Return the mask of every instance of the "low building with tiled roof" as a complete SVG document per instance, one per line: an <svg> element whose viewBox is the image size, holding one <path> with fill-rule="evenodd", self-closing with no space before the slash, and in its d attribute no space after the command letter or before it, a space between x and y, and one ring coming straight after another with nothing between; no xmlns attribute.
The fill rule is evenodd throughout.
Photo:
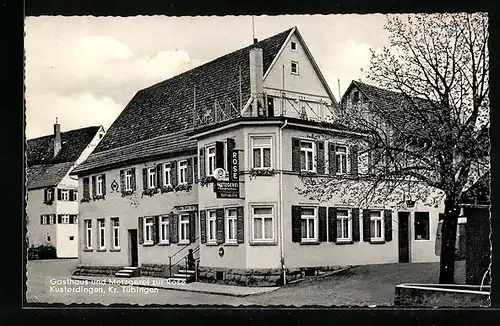
<svg viewBox="0 0 500 326"><path fill-rule="evenodd" d="M90 155L104 135L104 130L102 126L95 126L61 132L60 126L57 122L54 126L54 134L26 140L26 178L27 200L26 212L27 218L27 239L30 247L37 247L41 245L49 245L56 248L57 257L78 257L78 203L77 196L78 182L76 178L68 176L73 169Z"/></svg>
<svg viewBox="0 0 500 326"><path fill-rule="evenodd" d="M393 235L392 220L397 214L392 206L363 209L337 196L322 202L298 192L304 174L324 178L341 178L359 174L358 147L365 134L350 129L332 119L338 112L338 104L298 29L295 27L235 51L138 92L111 126L94 152L72 172L80 177L80 266L74 274L113 273L118 276L148 275L186 279L195 273L201 281L254 285L272 285L301 276L304 269L330 269L343 265L398 262L398 247ZM437 261L432 245L420 243L411 255L412 261ZM414 209L426 210L429 223L437 218L438 207L424 208L424 203L417 203Z"/></svg>

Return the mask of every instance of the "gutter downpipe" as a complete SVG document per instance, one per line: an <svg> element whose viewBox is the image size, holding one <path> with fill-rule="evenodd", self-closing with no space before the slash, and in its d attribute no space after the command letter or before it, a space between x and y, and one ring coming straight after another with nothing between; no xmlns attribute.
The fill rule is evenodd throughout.
<svg viewBox="0 0 500 326"><path fill-rule="evenodd" d="M279 184L280 190L279 194L280 216L280 238L281 260L281 265L283 276L283 285L286 285L286 270L285 266L284 247L284 228L283 205L283 165L282 141L282 130L286 127L288 123L288 119L285 119L284 125L280 127L279 133L280 165L280 175Z"/></svg>

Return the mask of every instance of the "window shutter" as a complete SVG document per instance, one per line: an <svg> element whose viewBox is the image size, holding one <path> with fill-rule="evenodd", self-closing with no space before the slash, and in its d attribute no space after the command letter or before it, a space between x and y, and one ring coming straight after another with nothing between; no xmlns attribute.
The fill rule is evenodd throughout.
<svg viewBox="0 0 500 326"><path fill-rule="evenodd" d="M120 170L120 188L122 193L126 192L125 191L125 172L124 170Z"/></svg>
<svg viewBox="0 0 500 326"><path fill-rule="evenodd" d="M204 153L205 149L203 148L202 147L199 151L199 164L200 178L205 178L205 162Z"/></svg>
<svg viewBox="0 0 500 326"><path fill-rule="evenodd" d="M203 244L207 243L206 242L206 212L205 210L201 210L199 213L200 217L200 242Z"/></svg>
<svg viewBox="0 0 500 326"><path fill-rule="evenodd" d="M224 168L224 142L218 141L216 141L216 145L215 146L216 150L215 165L216 168Z"/></svg>
<svg viewBox="0 0 500 326"><path fill-rule="evenodd" d="M195 157L191 160L193 160L193 178L195 183L199 182L198 181L198 161L197 157Z"/></svg>
<svg viewBox="0 0 500 326"><path fill-rule="evenodd" d="M74 215L69 215L69 222L70 224L74 224Z"/></svg>
<svg viewBox="0 0 500 326"><path fill-rule="evenodd" d="M83 179L83 197L87 199L88 198L90 197L89 180L89 178L87 177Z"/></svg>
<svg viewBox="0 0 500 326"><path fill-rule="evenodd" d="M143 168L143 188L145 191L148 187L147 174L147 168Z"/></svg>
<svg viewBox="0 0 500 326"><path fill-rule="evenodd" d="M61 200L62 198L62 189L57 189L57 200Z"/></svg>
<svg viewBox="0 0 500 326"><path fill-rule="evenodd" d="M170 243L177 243L178 241L178 219L179 215L172 212L171 214L170 212L169 231L169 239Z"/></svg>
<svg viewBox="0 0 500 326"><path fill-rule="evenodd" d="M92 197L95 197L96 195L96 176L92 176Z"/></svg>
<svg viewBox="0 0 500 326"><path fill-rule="evenodd" d="M75 200L74 197L74 191L75 190L71 189L69 191L69 201L73 201Z"/></svg>
<svg viewBox="0 0 500 326"><path fill-rule="evenodd" d="M156 165L156 174L157 188L161 188L163 185L163 163L162 165L161 163Z"/></svg>
<svg viewBox="0 0 500 326"><path fill-rule="evenodd" d="M144 219L142 216L138 218L138 234L139 244L143 244L144 242Z"/></svg>
<svg viewBox="0 0 500 326"><path fill-rule="evenodd" d="M136 174L135 170L137 169L133 168L131 169L132 173L131 182L132 186L132 190L136 190Z"/></svg>
<svg viewBox="0 0 500 326"><path fill-rule="evenodd" d="M157 244L159 241L159 216L153 216L153 221L152 234L153 244Z"/></svg>
<svg viewBox="0 0 500 326"><path fill-rule="evenodd" d="M224 243L225 236L224 227L224 209L217 209L216 212L216 231L217 243L220 244Z"/></svg>
<svg viewBox="0 0 500 326"><path fill-rule="evenodd" d="M244 243L244 211L242 206L238 207L237 208L237 242L240 243Z"/></svg>
<svg viewBox="0 0 500 326"><path fill-rule="evenodd" d="M355 242L359 242L360 240L360 227L359 214L359 210L358 208L354 208L351 210L352 228L352 241Z"/></svg>
<svg viewBox="0 0 500 326"><path fill-rule="evenodd" d="M47 203L48 201L48 189L44 189L44 203Z"/></svg>
<svg viewBox="0 0 500 326"><path fill-rule="evenodd" d="M337 209L334 207L329 207L328 210L329 230L329 241L332 242L336 242L337 238Z"/></svg>
<svg viewBox="0 0 500 326"><path fill-rule="evenodd" d="M371 238L370 229L370 211L368 210L363 210L363 241L366 242L370 242Z"/></svg>
<svg viewBox="0 0 500 326"><path fill-rule="evenodd" d="M76 189L73 194L73 197L74 195L73 201L77 201L77 198L78 192Z"/></svg>
<svg viewBox="0 0 500 326"><path fill-rule="evenodd" d="M296 205L292 206L292 242L301 242L301 207L299 206L294 206Z"/></svg>
<svg viewBox="0 0 500 326"><path fill-rule="evenodd" d="M392 211L390 210L384 210L384 226L385 230L384 235L385 241L392 241Z"/></svg>
<svg viewBox="0 0 500 326"><path fill-rule="evenodd" d="M40 224L43 225L43 215L41 215L40 218Z"/></svg>
<svg viewBox="0 0 500 326"><path fill-rule="evenodd" d="M324 141L316 141L316 149L317 153L316 157L317 163L317 173L321 173L321 174L325 173L325 158Z"/></svg>
<svg viewBox="0 0 500 326"><path fill-rule="evenodd" d="M320 242L326 242L327 240L327 208L325 207L319 207L318 211L318 215L319 231L318 238Z"/></svg>
<svg viewBox="0 0 500 326"><path fill-rule="evenodd" d="M351 174L357 176L358 174L358 145L353 145L351 146L350 147L350 162Z"/></svg>
<svg viewBox="0 0 500 326"><path fill-rule="evenodd" d="M60 214L58 214L57 217L58 224L62 224L62 215Z"/></svg>
<svg viewBox="0 0 500 326"><path fill-rule="evenodd" d="M106 174L102 174L102 192L103 196L106 195Z"/></svg>
<svg viewBox="0 0 500 326"><path fill-rule="evenodd" d="M171 161L171 183L172 187L176 187L178 183L177 168L177 161L173 161L172 163Z"/></svg>
<svg viewBox="0 0 500 326"><path fill-rule="evenodd" d="M295 138L292 138L292 171L300 173L301 169L300 158L300 140Z"/></svg>
<svg viewBox="0 0 500 326"><path fill-rule="evenodd" d="M193 182L193 167L192 163L193 159L188 157L187 162L186 180L188 184L192 184Z"/></svg>
<svg viewBox="0 0 500 326"><path fill-rule="evenodd" d="M193 211L194 212L189 212L189 238L191 243L195 243L196 239L196 223L195 225L196 220L195 216L195 212Z"/></svg>
<svg viewBox="0 0 500 326"><path fill-rule="evenodd" d="M329 143L329 174L331 175L335 175L337 172L336 160L335 149L335 144L333 143Z"/></svg>

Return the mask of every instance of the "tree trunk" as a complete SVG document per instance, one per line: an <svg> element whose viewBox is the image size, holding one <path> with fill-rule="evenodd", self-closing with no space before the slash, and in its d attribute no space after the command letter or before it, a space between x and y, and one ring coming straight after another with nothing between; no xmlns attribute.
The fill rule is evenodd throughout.
<svg viewBox="0 0 500 326"><path fill-rule="evenodd" d="M442 229L440 267L439 284L454 284L455 259L457 228L459 213L458 201L447 199L445 202L445 215L443 220Z"/></svg>

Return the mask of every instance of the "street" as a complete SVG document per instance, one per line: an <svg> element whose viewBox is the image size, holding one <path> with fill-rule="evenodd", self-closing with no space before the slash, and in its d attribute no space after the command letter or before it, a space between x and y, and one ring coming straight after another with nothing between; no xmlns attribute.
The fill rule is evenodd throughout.
<svg viewBox="0 0 500 326"><path fill-rule="evenodd" d="M229 305L233 306L246 305L284 305L293 306L316 305L332 306L367 305L393 305L394 285L404 283L436 283L439 272L439 263L388 264L359 266L335 275L310 278L295 284L290 284L272 292L240 298L228 296L189 292L185 291L162 290L134 287L110 286L106 284L83 284L70 279L72 270L77 264L77 259L61 259L59 260L49 260L29 261L27 266L28 278L26 295L28 303L83 303L87 304L96 303L107 305L115 303L125 303L143 305L153 304L172 305ZM462 260L456 264L456 282L464 284L465 279L465 265Z"/></svg>

